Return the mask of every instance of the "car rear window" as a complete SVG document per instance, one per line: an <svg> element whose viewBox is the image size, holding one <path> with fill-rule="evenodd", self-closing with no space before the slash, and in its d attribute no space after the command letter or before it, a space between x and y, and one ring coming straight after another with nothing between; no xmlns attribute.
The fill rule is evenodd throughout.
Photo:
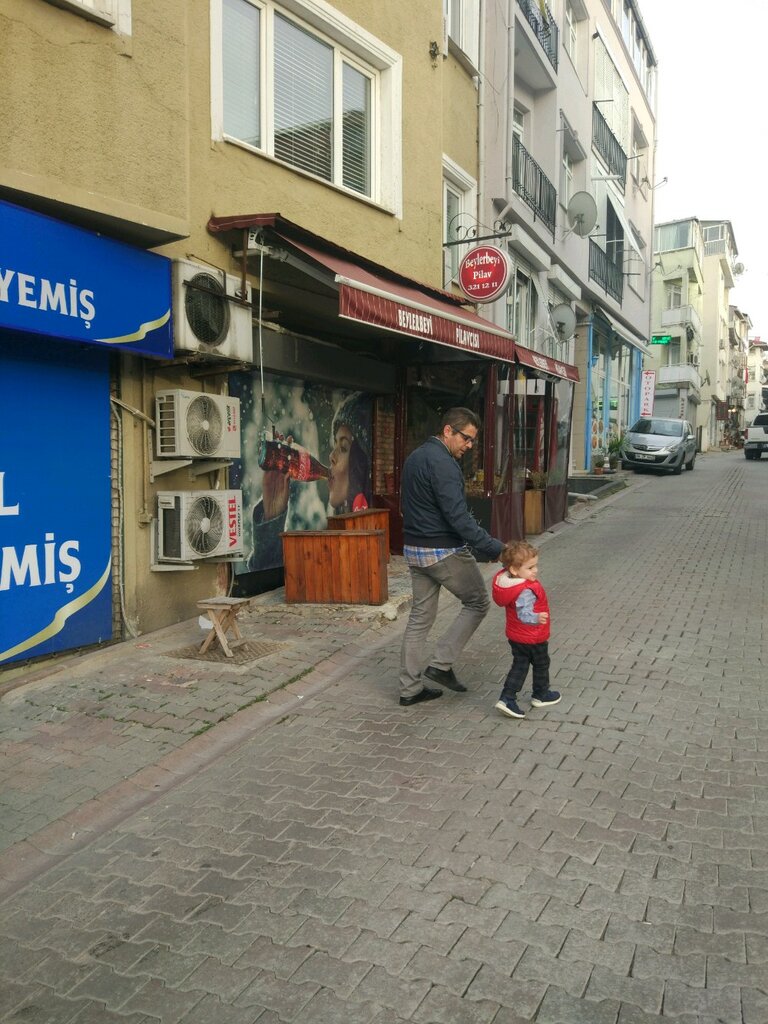
<svg viewBox="0 0 768 1024"><path fill-rule="evenodd" d="M760 414L756 416L751 425L756 427L761 426L768 426L768 413L764 414Z"/></svg>
<svg viewBox="0 0 768 1024"><path fill-rule="evenodd" d="M631 432L667 436L680 436L683 432L683 426L682 421L671 419L661 419L653 418L651 419L641 419L631 428Z"/></svg>

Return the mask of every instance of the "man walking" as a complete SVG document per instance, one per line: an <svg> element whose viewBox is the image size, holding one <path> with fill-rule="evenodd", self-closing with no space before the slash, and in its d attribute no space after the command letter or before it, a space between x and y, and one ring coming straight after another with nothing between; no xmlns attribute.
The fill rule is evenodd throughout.
<svg viewBox="0 0 768 1024"><path fill-rule="evenodd" d="M433 661L423 672L427 678L455 691L464 692L467 688L456 678L452 665L489 610L490 602L486 586L469 546L488 559L498 560L503 547L502 542L490 536L477 522L468 509L464 492L464 480L459 461L476 441L480 424L478 416L468 408L454 407L444 413L438 435L430 438L408 456L404 464L401 489L404 536L404 557L410 568L413 602L402 645L400 680L400 705L407 706L441 697L442 690L424 685L422 681L423 651L437 612L440 588L444 587L461 600L462 606L455 620L436 645Z"/></svg>

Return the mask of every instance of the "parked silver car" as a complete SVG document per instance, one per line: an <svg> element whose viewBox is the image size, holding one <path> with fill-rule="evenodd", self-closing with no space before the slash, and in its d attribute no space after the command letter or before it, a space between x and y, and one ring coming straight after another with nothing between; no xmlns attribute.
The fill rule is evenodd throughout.
<svg viewBox="0 0 768 1024"><path fill-rule="evenodd" d="M621 456L622 468L653 468L669 470L675 474L680 474L684 466L688 470L693 470L696 456L696 441L693 429L687 420L651 417L642 417L626 432Z"/></svg>

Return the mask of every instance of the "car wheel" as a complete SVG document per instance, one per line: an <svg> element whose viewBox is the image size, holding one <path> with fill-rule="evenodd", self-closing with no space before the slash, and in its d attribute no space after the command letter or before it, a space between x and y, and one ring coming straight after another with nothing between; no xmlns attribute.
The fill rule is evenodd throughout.
<svg viewBox="0 0 768 1024"><path fill-rule="evenodd" d="M693 471L695 462L695 454L691 459L689 463L687 464L686 469L689 471Z"/></svg>
<svg viewBox="0 0 768 1024"><path fill-rule="evenodd" d="M628 470L628 469L632 468L628 462L622 461L621 464L621 469L624 470Z"/></svg>
<svg viewBox="0 0 768 1024"><path fill-rule="evenodd" d="M681 474L684 462L684 456L680 461L672 470L673 475L679 475Z"/></svg>

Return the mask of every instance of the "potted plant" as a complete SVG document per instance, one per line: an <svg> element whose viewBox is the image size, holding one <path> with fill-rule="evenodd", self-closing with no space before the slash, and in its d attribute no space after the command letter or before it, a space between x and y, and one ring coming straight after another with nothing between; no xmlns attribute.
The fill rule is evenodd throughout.
<svg viewBox="0 0 768 1024"><path fill-rule="evenodd" d="M533 534L541 534L544 529L544 513L545 495L547 483L547 473L543 470L529 470L526 474L526 489L524 495L524 532L526 536Z"/></svg>
<svg viewBox="0 0 768 1024"><path fill-rule="evenodd" d="M606 459L604 450L601 448L597 448L593 451L592 462L592 469L594 474L599 475L603 473L603 471Z"/></svg>
<svg viewBox="0 0 768 1024"><path fill-rule="evenodd" d="M615 470L618 466L621 459L621 455L624 439L623 433L611 434L608 441L608 460L610 469Z"/></svg>

